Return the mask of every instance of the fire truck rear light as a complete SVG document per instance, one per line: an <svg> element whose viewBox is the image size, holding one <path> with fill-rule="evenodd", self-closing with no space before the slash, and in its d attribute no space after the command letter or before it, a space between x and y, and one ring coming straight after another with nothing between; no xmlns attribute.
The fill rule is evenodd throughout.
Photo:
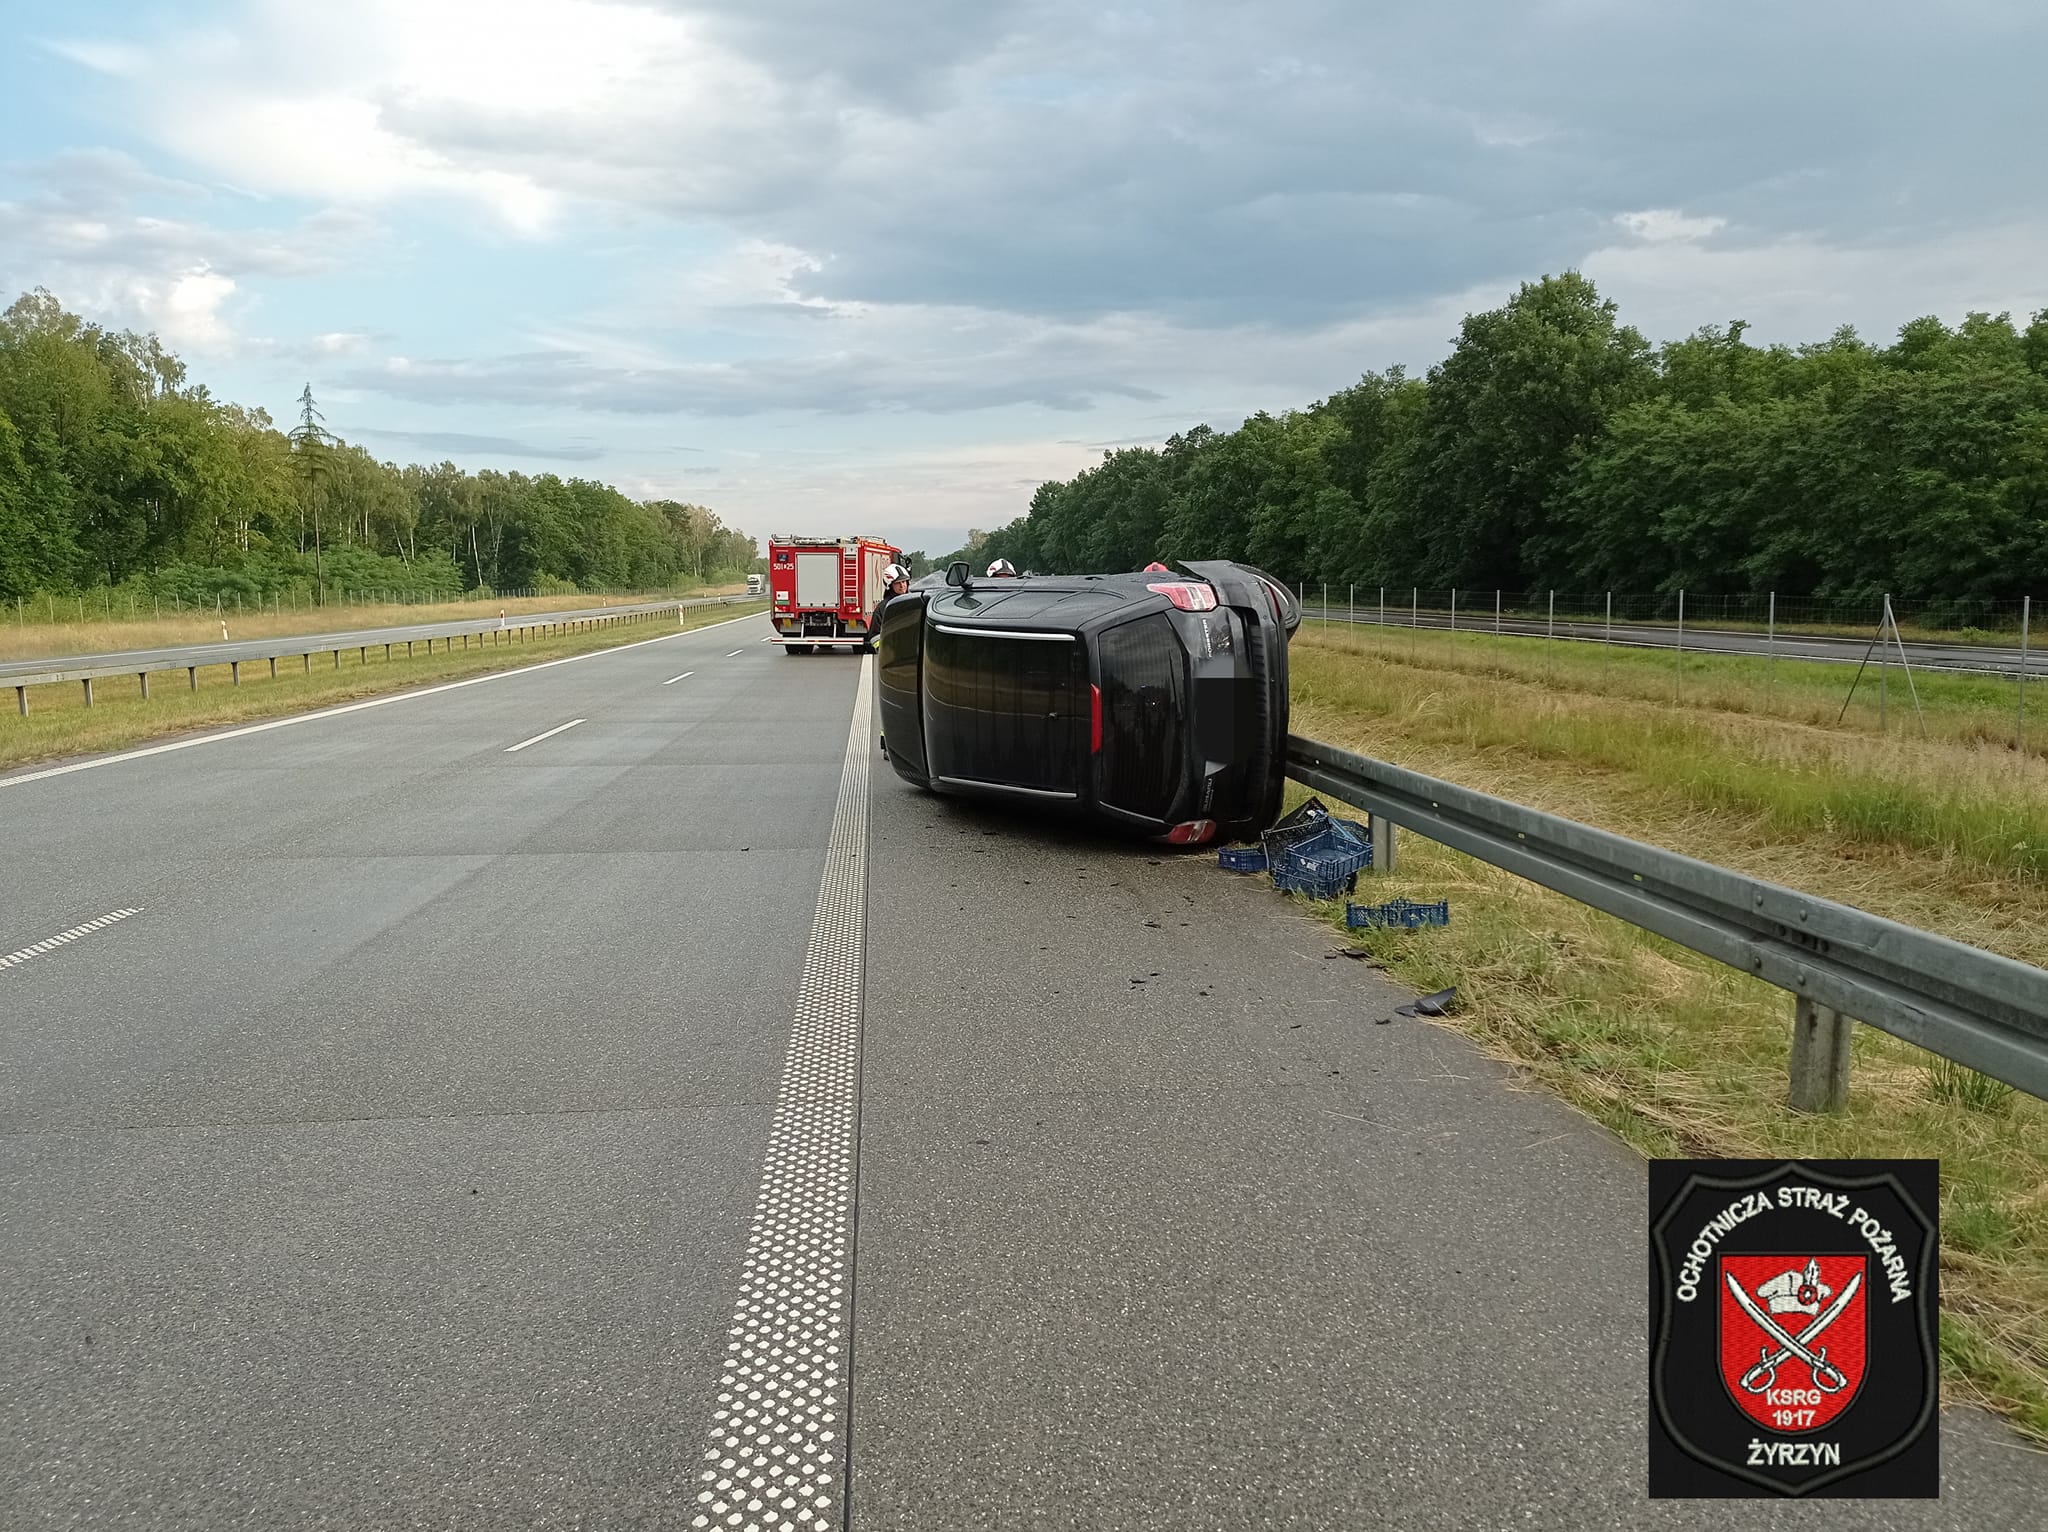
<svg viewBox="0 0 2048 1532"><path fill-rule="evenodd" d="M1166 596L1177 609L1190 612L1211 611L1217 607L1216 593L1210 585L1185 582L1159 582L1148 584L1148 590Z"/></svg>
<svg viewBox="0 0 2048 1532"><path fill-rule="evenodd" d="M1180 823L1158 839L1168 844L1181 845L1197 845L1205 843L1216 835L1217 826L1214 821L1205 819Z"/></svg>

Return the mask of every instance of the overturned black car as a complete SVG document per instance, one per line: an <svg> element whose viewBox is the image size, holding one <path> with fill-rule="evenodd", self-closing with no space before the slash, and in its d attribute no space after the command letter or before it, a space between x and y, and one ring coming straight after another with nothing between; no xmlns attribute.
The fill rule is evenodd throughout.
<svg viewBox="0 0 2048 1532"><path fill-rule="evenodd" d="M900 777L934 791L1033 801L1177 845L1253 836L1275 820L1282 798L1289 710L1288 641L1300 622L1299 607L1284 585L1250 566L1217 560L1131 574L974 579L963 562L951 566L941 589L913 589L887 604L878 637L880 713L887 755Z"/></svg>

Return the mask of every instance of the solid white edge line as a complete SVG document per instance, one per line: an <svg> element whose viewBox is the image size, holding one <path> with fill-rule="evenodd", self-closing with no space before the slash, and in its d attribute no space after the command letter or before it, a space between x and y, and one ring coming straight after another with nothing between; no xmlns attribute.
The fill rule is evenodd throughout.
<svg viewBox="0 0 2048 1532"><path fill-rule="evenodd" d="M672 685L681 680L694 675L695 671L686 671L660 683L664 686Z"/></svg>
<svg viewBox="0 0 2048 1532"><path fill-rule="evenodd" d="M504 753L514 753L550 738L578 725L586 720L579 717L512 746L506 748Z"/></svg>
<svg viewBox="0 0 2048 1532"><path fill-rule="evenodd" d="M140 759L411 700L527 674L547 668L615 654L643 646L701 634L732 623L759 619L757 613L679 632L458 681L396 693L155 746L151 746L0 778L0 789L136 759Z"/></svg>

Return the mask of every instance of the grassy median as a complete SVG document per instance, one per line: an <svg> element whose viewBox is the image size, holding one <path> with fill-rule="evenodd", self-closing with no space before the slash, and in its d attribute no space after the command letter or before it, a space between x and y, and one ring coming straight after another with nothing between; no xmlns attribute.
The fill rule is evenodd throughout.
<svg viewBox="0 0 2048 1532"><path fill-rule="evenodd" d="M0 770L51 759L122 749L174 736L296 713L367 697L610 648L764 612L765 602L684 608L680 617L657 617L584 632L527 637L490 633L464 648L459 637L453 650L418 643L411 658L399 644L388 661L380 645L339 655L314 655L309 673L296 655L280 659L275 680L264 662L244 662L241 685L233 686L228 665L200 668L197 690L189 690L185 670L151 674L151 696L146 702L134 677L98 681L94 707L84 707L82 687L72 683L30 688L31 716L22 719L14 712L12 695L0 724Z"/></svg>
<svg viewBox="0 0 2048 1532"><path fill-rule="evenodd" d="M1293 645L1295 731L2048 966L2048 763L1997 741L1967 678L1938 678L1926 736L1874 733L1874 719L1833 726L1818 704L1847 690L1838 667L1778 667L1767 692L1755 661L1702 659L1684 675L1685 708L1671 706L1674 655L1591 655L1534 640L1484 638L1307 630ZM1373 877L1358 897L1451 901L1450 928L1355 935L1394 975L1423 990L1459 986L1457 1026L1652 1156L1938 1157L1942 1162L1943 1354L1951 1388L2003 1410L2033 1437L2048 1443L2048 1105L1864 1027L1857 1032L1849 1111L1837 1117L1799 1116L1785 1108L1792 1001L1777 990L1478 861L1409 835L1395 875Z"/></svg>
<svg viewBox="0 0 2048 1532"><path fill-rule="evenodd" d="M644 595L565 595L519 598L471 598L431 603L351 602L322 606L234 607L186 607L181 611L167 604L95 609L90 597L80 599L67 616L65 600L39 603L26 602L0 608L0 659L23 659L221 643L223 623L233 641L481 619L499 614L527 616L550 612L624 607L651 601L742 593L743 582Z"/></svg>

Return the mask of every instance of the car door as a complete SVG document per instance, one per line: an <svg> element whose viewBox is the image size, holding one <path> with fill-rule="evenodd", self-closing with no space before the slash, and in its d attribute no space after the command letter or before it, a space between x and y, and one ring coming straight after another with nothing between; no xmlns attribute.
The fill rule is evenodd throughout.
<svg viewBox="0 0 2048 1532"><path fill-rule="evenodd" d="M883 734L890 758L900 776L922 783L929 778L921 707L923 643L926 596L910 591L889 601L883 611L878 646L878 695Z"/></svg>

